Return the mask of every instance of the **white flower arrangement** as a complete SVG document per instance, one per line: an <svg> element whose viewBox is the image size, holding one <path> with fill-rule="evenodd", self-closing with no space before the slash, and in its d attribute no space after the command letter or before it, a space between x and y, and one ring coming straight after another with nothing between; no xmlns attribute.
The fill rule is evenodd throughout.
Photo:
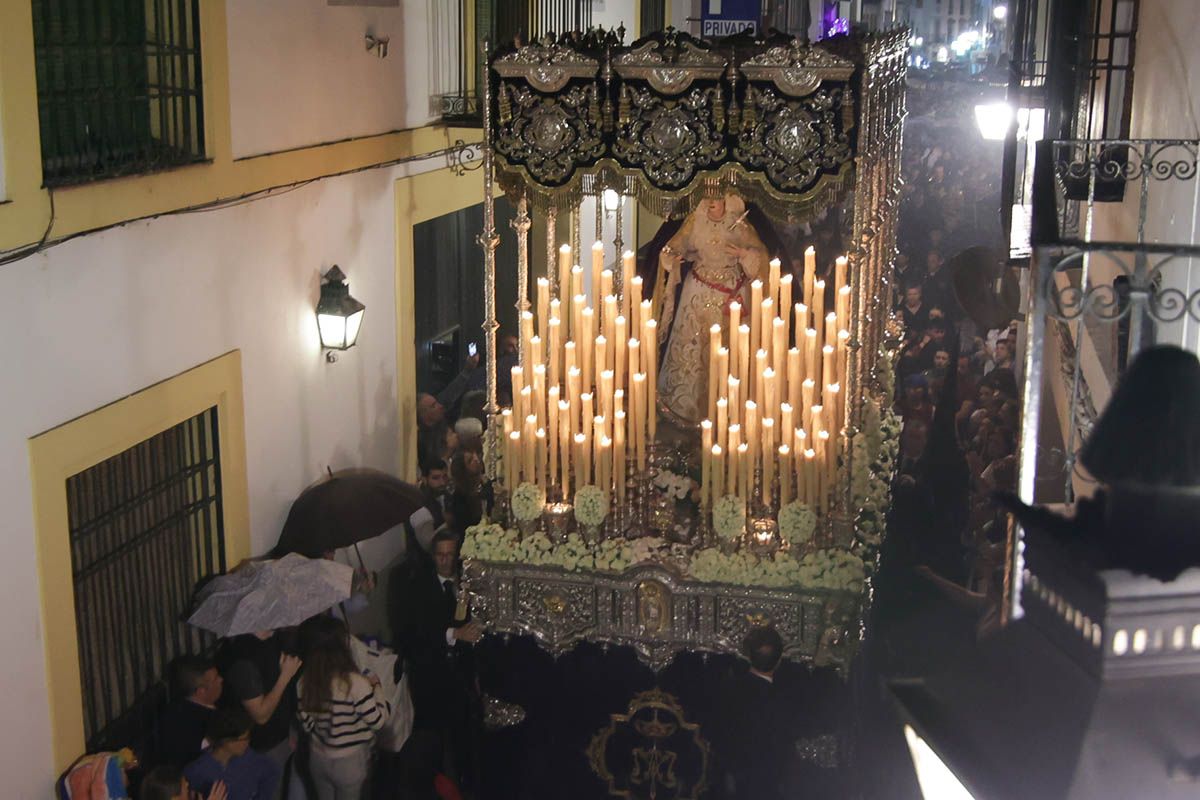
<svg viewBox="0 0 1200 800"><path fill-rule="evenodd" d="M855 437L851 481L852 496L857 510L855 528L860 539L872 547L878 545L882 539L891 498L891 486L898 453L901 419L889 408L882 408L876 432L872 432L872 421L868 413L863 435Z"/></svg>
<svg viewBox="0 0 1200 800"><path fill-rule="evenodd" d="M718 536L726 540L731 540L736 538L744 532L746 521L746 509L744 501L738 496L730 494L722 497L714 504L712 512L714 529Z"/></svg>
<svg viewBox="0 0 1200 800"><path fill-rule="evenodd" d="M538 532L524 538L515 545L515 561L527 564L538 565L553 565L553 557L554 545L545 533Z"/></svg>
<svg viewBox="0 0 1200 800"><path fill-rule="evenodd" d="M594 554L595 569L608 572L621 572L634 563L634 555L633 548L628 541L620 539L607 539L602 541L595 547Z"/></svg>
<svg viewBox="0 0 1200 800"><path fill-rule="evenodd" d="M658 537L642 537L633 541L631 548L631 564L639 564L654 561L659 561L669 553L671 549L669 543Z"/></svg>
<svg viewBox="0 0 1200 800"><path fill-rule="evenodd" d="M837 590L861 590L864 584L866 572L863 560L847 550L827 549L808 554L798 562L797 570L801 585Z"/></svg>
<svg viewBox="0 0 1200 800"><path fill-rule="evenodd" d="M521 484L512 492L511 501L511 507L514 516L517 520L527 522L539 519L543 514L546 500L545 491L538 485L526 482Z"/></svg>
<svg viewBox="0 0 1200 800"><path fill-rule="evenodd" d="M693 481L688 475L680 475L667 470L661 470L654 479L654 485L660 489L663 493L676 500L687 500L693 488Z"/></svg>
<svg viewBox="0 0 1200 800"><path fill-rule="evenodd" d="M781 538L793 546L802 545L811 540L815 532L817 520L816 515L808 505L796 500L782 507L779 512L777 521Z"/></svg>
<svg viewBox="0 0 1200 800"><path fill-rule="evenodd" d="M609 511L609 506L607 498L600 488L594 485L588 485L578 488L575 497L575 517L580 524L589 527L602 525Z"/></svg>
<svg viewBox="0 0 1200 800"><path fill-rule="evenodd" d="M516 561L517 531L506 530L503 526L492 523L482 523L471 527L466 530L461 553L463 558L487 561Z"/></svg>
<svg viewBox="0 0 1200 800"><path fill-rule="evenodd" d="M861 559L844 550L823 550L814 552L798 560L788 554L778 553L773 556L760 558L749 552L739 552L727 555L714 548L698 551L693 557L690 566L690 574L694 579L705 582L773 588L799 587L843 591L861 591L865 580L865 568Z"/></svg>
<svg viewBox="0 0 1200 800"><path fill-rule="evenodd" d="M565 542L552 549L546 563L570 571L586 570L593 569L595 565L595 558L589 545L576 533L571 533L567 537Z"/></svg>

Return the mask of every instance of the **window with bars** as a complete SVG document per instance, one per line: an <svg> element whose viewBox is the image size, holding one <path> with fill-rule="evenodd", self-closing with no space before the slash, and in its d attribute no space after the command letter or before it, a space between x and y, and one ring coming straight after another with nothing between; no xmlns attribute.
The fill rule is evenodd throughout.
<svg viewBox="0 0 1200 800"><path fill-rule="evenodd" d="M54 186L160 170L205 159L200 46L199 0L32 0L37 85L44 184Z"/></svg>
<svg viewBox="0 0 1200 800"><path fill-rule="evenodd" d="M173 657L209 650L214 638L183 621L198 581L225 570L217 407L212 408L67 479L68 518L87 750L112 749L141 742L151 730L164 695L160 678Z"/></svg>

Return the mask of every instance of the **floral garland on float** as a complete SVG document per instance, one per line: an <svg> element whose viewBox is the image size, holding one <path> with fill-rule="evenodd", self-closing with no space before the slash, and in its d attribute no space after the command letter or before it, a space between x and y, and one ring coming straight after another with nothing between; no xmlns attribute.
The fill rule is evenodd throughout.
<svg viewBox="0 0 1200 800"><path fill-rule="evenodd" d="M780 507L775 520L781 545L775 553L757 553L744 546L750 519L749 504L737 494L725 494L714 502L711 516L715 546L691 548L656 537L611 537L592 542L576 531L557 542L543 531L527 535L489 520L467 529L462 554L464 558L497 563L515 563L557 568L570 572L620 573L636 565L669 564L685 577L701 582L747 587L824 589L857 593L863 589L884 530L890 499L890 487L897 457L901 420L874 396L865 402L863 430L851 438L851 493L856 510L854 525L858 544L849 549L829 546L817 512L808 504L795 499ZM593 484L576 491L573 513L581 531L603 525L613 511L606 495ZM513 516L522 521L535 516L536 487L525 483L513 495ZM689 502L695 486L689 477L677 474L661 482L665 494L682 503Z"/></svg>

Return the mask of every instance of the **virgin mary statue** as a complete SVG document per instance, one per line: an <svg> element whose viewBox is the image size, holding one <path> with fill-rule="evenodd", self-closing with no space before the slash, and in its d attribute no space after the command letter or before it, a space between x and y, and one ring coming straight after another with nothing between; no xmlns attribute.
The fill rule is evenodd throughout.
<svg viewBox="0 0 1200 800"><path fill-rule="evenodd" d="M659 251L654 296L660 330L665 338L658 387L660 410L680 424L697 425L706 413L709 363L708 333L713 324L728 325L728 305L736 300L745 305L749 297L749 283L756 278L765 276L770 255L748 213L744 201L733 193L722 197L703 200Z"/></svg>

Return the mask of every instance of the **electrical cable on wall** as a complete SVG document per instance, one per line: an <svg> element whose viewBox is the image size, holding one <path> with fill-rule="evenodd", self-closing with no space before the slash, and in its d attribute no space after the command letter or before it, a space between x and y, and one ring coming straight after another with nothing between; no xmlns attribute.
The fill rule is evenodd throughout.
<svg viewBox="0 0 1200 800"><path fill-rule="evenodd" d="M399 158L265 188L230 197L119 221L108 225L74 233L50 241L50 236L55 220L54 190L49 188L50 212L46 229L38 242L5 251L0 251L0 266L6 266L80 237L94 234L136 222L183 214L227 209L251 202L281 195L323 180L442 157L446 157L452 170L461 171L472 169L469 165L474 157L468 151L475 146L458 140L455 145L427 153Z"/></svg>

